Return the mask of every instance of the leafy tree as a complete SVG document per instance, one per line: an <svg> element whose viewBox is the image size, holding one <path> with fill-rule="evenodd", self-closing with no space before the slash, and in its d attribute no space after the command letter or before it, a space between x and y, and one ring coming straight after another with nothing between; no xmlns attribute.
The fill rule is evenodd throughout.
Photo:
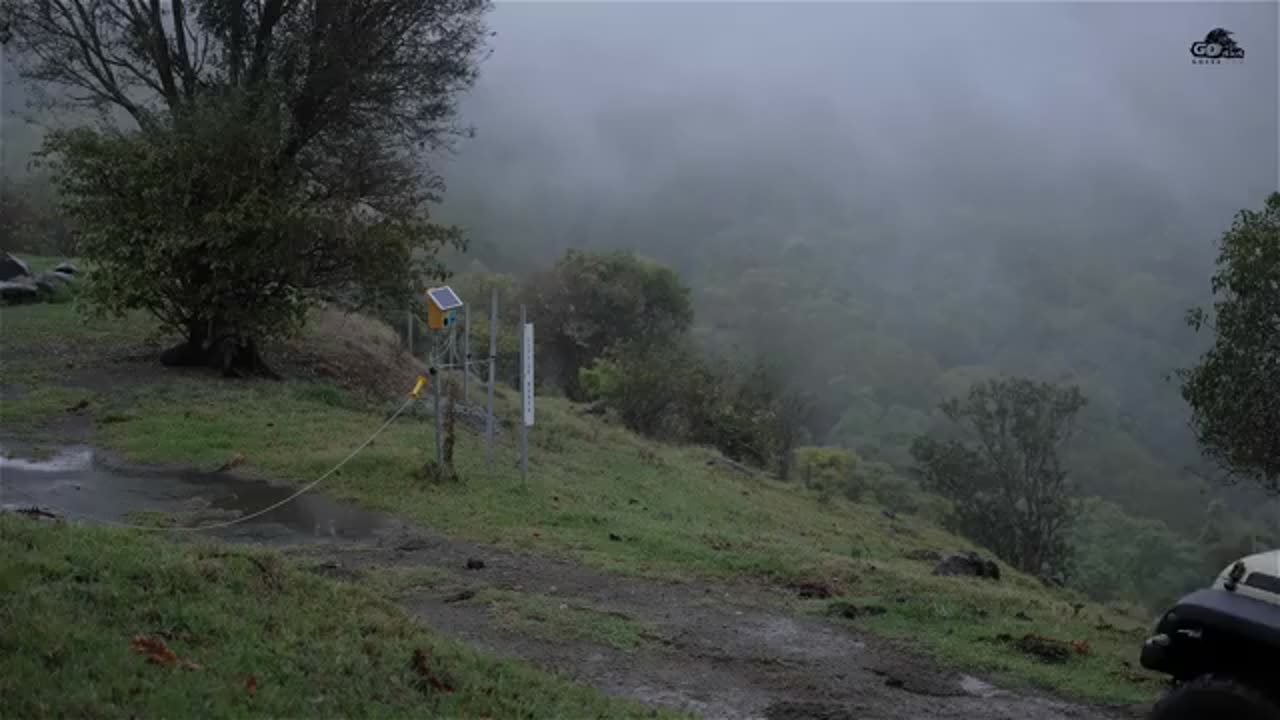
<svg viewBox="0 0 1280 720"><path fill-rule="evenodd" d="M1280 369L1280 193L1272 193L1261 211L1241 210L1222 237L1211 286L1215 297L1212 316L1201 307L1188 312L1187 321L1194 329L1211 328L1214 343L1195 366L1180 372L1182 395L1192 409L1191 421L1205 457L1227 471L1227 480L1247 479L1272 492L1280 491L1280 386L1276 382Z"/></svg>
<svg viewBox="0 0 1280 720"><path fill-rule="evenodd" d="M556 376L569 397L580 400L583 396L579 383L579 372L618 344L660 344L673 340L687 331L694 318L690 292L673 270L627 252L593 253L571 250L552 269L534 276L526 287L526 296L539 329L536 338L551 366L548 371Z"/></svg>
<svg viewBox="0 0 1280 720"><path fill-rule="evenodd" d="M1179 595L1204 584L1220 568L1212 563L1205 546L1178 535L1162 523L1132 516L1113 503L1092 497L1082 502L1079 515L1072 531L1072 543L1076 556L1076 572L1070 585L1098 601L1137 601L1148 607L1164 609Z"/></svg>
<svg viewBox="0 0 1280 720"><path fill-rule="evenodd" d="M1073 431L1073 419L1087 402L1078 388L1017 378L1001 378L973 384L964 400L952 398L939 406L944 416L954 424L959 436L941 439L921 435L912 444L911 452L925 486L948 499L954 507L948 521L954 529L987 547L1018 569L1043 576L1064 576L1069 570L1071 549L1067 540L1074 509L1068 477L1058 455Z"/></svg>
<svg viewBox="0 0 1280 720"><path fill-rule="evenodd" d="M457 231L430 223L427 208L443 189L423 153L446 147L464 131L454 123L455 98L472 84L487 33L483 21L489 0L149 0L2 0L1 12L25 77L58 90L56 102L102 110L103 123L50 133L45 146L69 214L81 229L81 249L92 265L90 296L103 311L147 310L185 339L163 358L172 363L217 361L226 369L256 363L259 341L296 329L308 305L321 299L364 304L407 300L416 275L443 273L434 253L444 245L462 243Z"/></svg>

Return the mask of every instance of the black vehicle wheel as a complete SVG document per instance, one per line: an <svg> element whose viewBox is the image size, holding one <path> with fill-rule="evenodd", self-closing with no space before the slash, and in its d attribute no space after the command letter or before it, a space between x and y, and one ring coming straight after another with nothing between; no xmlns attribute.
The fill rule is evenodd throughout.
<svg viewBox="0 0 1280 720"><path fill-rule="evenodd" d="M1180 685L1172 690L1155 705L1147 720L1280 720L1280 709L1266 695L1231 677L1220 675L1205 675Z"/></svg>

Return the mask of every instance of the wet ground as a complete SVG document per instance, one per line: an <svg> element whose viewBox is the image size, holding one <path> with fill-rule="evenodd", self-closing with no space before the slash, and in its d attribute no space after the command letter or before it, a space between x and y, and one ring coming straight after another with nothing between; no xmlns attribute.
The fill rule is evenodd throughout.
<svg viewBox="0 0 1280 720"><path fill-rule="evenodd" d="M469 543L308 493L282 507L230 529L212 531L226 540L299 546L294 552L319 571L357 582L381 568L439 568L453 580L414 590L397 598L407 611L437 631L497 654L522 658L617 696L673 706L708 718L780 720L1097 720L1122 716L1109 711L1001 689L976 678L945 670L905 648L864 636L823 618L798 616L782 608L782 597L759 587L659 581L613 575L558 558ZM220 473L166 472L105 466L88 447L70 447L40 462L11 457L0 458L0 504L11 507L41 506L105 521L128 522L137 510L187 513L196 507L219 518L193 521L202 525L255 511L289 496L295 489ZM490 588L540 595L630 620L647 628L648 640L639 650L624 651L602 643L522 635L495 622L485 602L458 601L460 591L480 592ZM483 560L483 569L465 570L473 560Z"/></svg>
<svg viewBox="0 0 1280 720"><path fill-rule="evenodd" d="M197 526L221 523L272 505L294 493L298 488L242 478L224 473L179 472L113 467L99 458L89 446L71 446L38 461L21 458L20 453L0 447L0 505L49 507L74 518L105 523L130 524L136 521L139 510L184 514ZM274 544L292 544L330 540L369 540L391 524L388 518L328 499L317 493L307 493L276 509L231 527L209 532L225 539Z"/></svg>

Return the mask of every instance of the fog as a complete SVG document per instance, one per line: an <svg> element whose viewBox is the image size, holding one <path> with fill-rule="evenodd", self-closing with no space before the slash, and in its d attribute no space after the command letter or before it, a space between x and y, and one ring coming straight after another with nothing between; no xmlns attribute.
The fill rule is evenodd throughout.
<svg viewBox="0 0 1280 720"><path fill-rule="evenodd" d="M954 228L955 214L1035 208L1047 223L1123 222L1194 224L1200 233L1218 230L1237 208L1255 205L1277 185L1276 10L1275 4L990 4L502 3L493 15L494 51L463 111L479 133L444 170L456 199L484 192L486 207L519 209L520 220L538 233L536 206L563 199L594 214L643 208L659 215L664 185L691 178L702 201L751 202L743 184L767 195L784 195L799 182L818 194L792 213L865 212L903 236ZM1228 28L1248 54L1244 63L1194 67L1188 47L1218 26ZM461 211L453 216L482 228L484 220ZM582 240L561 236L550 242L559 246Z"/></svg>
<svg viewBox="0 0 1280 720"><path fill-rule="evenodd" d="M467 227L473 245L462 266L516 271L550 261L569 247L628 248L674 265L694 288L701 337L718 346L773 354L833 408L815 438L872 452L893 444L900 462L907 437L927 426L928 407L991 368L1079 382L1089 394L1093 449L1092 490L1137 498L1185 471L1196 455L1184 404L1167 375L1192 361L1206 340L1184 327L1183 311L1207 300L1216 241L1240 208L1256 208L1278 186L1277 7L1274 3L1072 4L1010 3L505 3L493 13L493 52L461 113L478 134L439 166L449 186L440 217ZM1195 65L1189 47L1216 26L1230 30L1247 55L1242 61ZM1187 527L1196 524L1195 480L1187 479L1181 509ZM1133 436L1139 449L1112 439Z"/></svg>
<svg viewBox="0 0 1280 720"><path fill-rule="evenodd" d="M453 266L518 272L549 263L569 248L628 248L676 267L694 291L699 340L742 357L764 354L782 362L795 382L822 400L811 441L842 445L902 465L910 437L928 428L935 403L987 373L1005 371L1080 383L1089 395L1087 460L1079 466L1084 489L1139 507L1156 482L1180 487L1155 515L1194 529L1204 505L1184 467L1197 458L1184 404L1167 374L1190 363L1206 342L1183 325L1184 310L1207 300L1216 240L1241 208L1254 208L1279 187L1277 8L1276 3L580 3L500 2L490 18L495 34L477 86L459 104L461 119L477 131L451 154L431 159L448 185L438 218L466 227L471 245ZM24 99L5 67L3 156L7 175L21 173L38 132L15 117ZM1247 54L1243 61L1195 65L1189 47L1217 27L1227 28Z"/></svg>

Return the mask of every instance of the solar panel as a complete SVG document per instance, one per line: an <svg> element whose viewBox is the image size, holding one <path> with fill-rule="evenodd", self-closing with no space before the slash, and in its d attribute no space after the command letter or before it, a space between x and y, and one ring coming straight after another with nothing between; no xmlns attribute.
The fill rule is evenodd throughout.
<svg viewBox="0 0 1280 720"><path fill-rule="evenodd" d="M428 290L428 294L436 305L442 310L448 310L460 307L464 304L453 291L448 286Z"/></svg>

